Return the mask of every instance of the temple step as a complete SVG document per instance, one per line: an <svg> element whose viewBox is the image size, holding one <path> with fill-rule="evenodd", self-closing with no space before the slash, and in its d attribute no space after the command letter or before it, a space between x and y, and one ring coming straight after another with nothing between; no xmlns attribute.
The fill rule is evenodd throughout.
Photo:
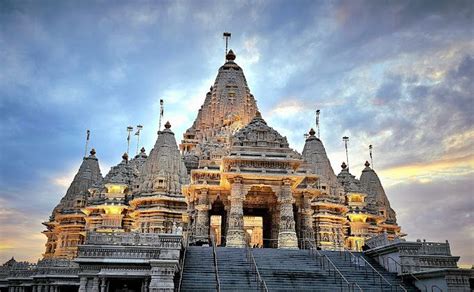
<svg viewBox="0 0 474 292"><path fill-rule="evenodd" d="M252 251L262 278L266 283L269 291L341 291L341 283L339 276L336 277L320 266L318 261L310 257L308 250L300 250L256 248ZM370 258L364 257L392 286L388 285L386 282L380 283L380 277L374 273L366 272L364 268L350 260L351 256L348 252L319 251L328 257L350 283L357 283L363 291L402 291L401 287L397 290L395 286L402 284L407 291L419 291L416 287L403 282L394 274L388 272ZM232 248L218 247L216 250L218 262L219 279L222 291L257 291L255 275L250 272L250 266L246 259L245 248ZM216 283L212 247L189 247L186 256L186 261L183 276L182 291L216 291ZM364 256L361 254L353 253L357 256ZM348 290L344 286L343 291Z"/></svg>
<svg viewBox="0 0 474 292"><path fill-rule="evenodd" d="M182 280L181 291L216 291L216 281L214 267L212 247L199 247L189 246L187 250Z"/></svg>

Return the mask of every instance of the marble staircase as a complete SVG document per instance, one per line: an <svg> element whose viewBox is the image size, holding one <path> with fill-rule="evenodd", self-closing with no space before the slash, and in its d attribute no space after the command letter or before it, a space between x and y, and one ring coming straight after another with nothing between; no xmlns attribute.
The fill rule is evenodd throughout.
<svg viewBox="0 0 474 292"><path fill-rule="evenodd" d="M386 271L376 263L366 258L378 273L364 266L362 262L366 265L365 261L355 262L352 256L347 252L319 251L320 255L327 258L324 265L316 258L311 257L308 250L272 249L258 249L251 249L261 276L265 282L269 291L361 291L352 283L357 283L363 291L418 291L415 287L404 283L395 275ZM254 275L246 258L246 251L242 248L232 248L216 247L219 279L221 291L258 291ZM190 246L187 251L181 291L217 291L217 286L213 256L212 247L198 247ZM335 270L328 272L328 259L332 262L352 286L348 287ZM353 253L354 257L364 256L359 253ZM380 274L387 280L381 280Z"/></svg>

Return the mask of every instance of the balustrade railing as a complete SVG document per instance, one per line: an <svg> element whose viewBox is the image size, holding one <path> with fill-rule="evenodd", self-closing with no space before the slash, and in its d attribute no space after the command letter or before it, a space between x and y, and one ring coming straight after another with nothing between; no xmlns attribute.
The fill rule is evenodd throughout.
<svg viewBox="0 0 474 292"><path fill-rule="evenodd" d="M407 276L411 277L411 280L414 280L419 282L424 288L424 290L422 291L428 292L428 290L427 286L420 282L420 280L414 275L410 272L405 273L401 264L391 257L389 256L383 258L383 262L384 268L385 266L390 273L390 266L389 264L391 260L395 265L397 274L401 277L402 281L405 279L403 278ZM400 273L398 273L398 271L397 267L401 268L400 269Z"/></svg>
<svg viewBox="0 0 474 292"><path fill-rule="evenodd" d="M182 282L186 256L187 250L189 243L189 234L188 236L187 234L183 236L183 247L180 255L179 270L179 280L178 285L176 291L181 291Z"/></svg>
<svg viewBox="0 0 474 292"><path fill-rule="evenodd" d="M214 236L211 233L210 238L210 239L212 247L214 263L215 273L216 282L216 286L217 292L219 292L221 291L221 287L219 275L217 258L216 247Z"/></svg>
<svg viewBox="0 0 474 292"><path fill-rule="evenodd" d="M376 278L380 279L379 280L380 289L383 290L388 287L389 291L397 291L401 290L406 292L407 290L401 285L393 285L381 274L363 257L354 255L350 250L344 248L344 251L340 250L340 255L343 254L346 261L348 254L352 263L354 263L357 269L364 269L365 273L365 277L368 278L368 274L371 273L374 285L376 284Z"/></svg>
<svg viewBox="0 0 474 292"><path fill-rule="evenodd" d="M328 275L332 276L334 279L334 283L337 283L338 279L341 291L354 291L357 289L362 292L362 288L355 282L351 283L348 281L336 266L327 256L320 253L308 239L304 247L308 247L310 255L313 259L317 260L320 267L324 270L328 271Z"/></svg>
<svg viewBox="0 0 474 292"><path fill-rule="evenodd" d="M249 263L251 270L252 274L256 277L254 279L257 283L257 287L259 291L268 292L268 289L266 283L261 276L250 246L250 239L248 235L246 237L246 243L245 247L247 262Z"/></svg>

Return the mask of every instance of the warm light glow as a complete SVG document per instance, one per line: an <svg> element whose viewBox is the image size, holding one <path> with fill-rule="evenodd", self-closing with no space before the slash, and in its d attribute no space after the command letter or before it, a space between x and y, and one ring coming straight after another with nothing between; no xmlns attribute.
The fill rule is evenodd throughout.
<svg viewBox="0 0 474 292"><path fill-rule="evenodd" d="M365 223L367 219L367 215L359 214L348 214L348 216L351 222L360 222Z"/></svg>
<svg viewBox="0 0 474 292"><path fill-rule="evenodd" d="M112 206L108 205L103 207L107 215L117 215L121 214L125 206Z"/></svg>
<svg viewBox="0 0 474 292"><path fill-rule="evenodd" d="M350 202L362 202L360 203L364 202L364 199L365 195L358 193L349 193L348 196Z"/></svg>
<svg viewBox="0 0 474 292"><path fill-rule="evenodd" d="M112 184L106 184L105 186L107 189L107 193L118 193L122 194L124 193L127 186L126 185Z"/></svg>

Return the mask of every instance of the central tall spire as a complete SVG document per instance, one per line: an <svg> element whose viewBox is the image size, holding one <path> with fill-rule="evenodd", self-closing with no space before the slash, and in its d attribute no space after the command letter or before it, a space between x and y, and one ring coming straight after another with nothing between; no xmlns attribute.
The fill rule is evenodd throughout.
<svg viewBox="0 0 474 292"><path fill-rule="evenodd" d="M245 76L241 67L235 63L236 56L232 49L226 55L226 62L219 68L217 76L213 85L207 93L203 103L193 124L184 134L183 140L180 146L183 154L188 155L187 164L189 170L190 164L194 164L191 168L197 167L196 160L203 160L207 154L204 146L212 144L220 144L227 148L230 144L230 137L236 132L247 125L253 118L258 110L255 98L250 92Z"/></svg>

